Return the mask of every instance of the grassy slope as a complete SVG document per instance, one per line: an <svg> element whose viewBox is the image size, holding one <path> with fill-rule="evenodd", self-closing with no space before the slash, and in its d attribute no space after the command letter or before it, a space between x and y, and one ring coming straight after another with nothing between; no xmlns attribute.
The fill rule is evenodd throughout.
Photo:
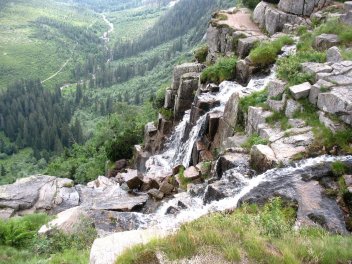
<svg viewBox="0 0 352 264"><path fill-rule="evenodd" d="M117 264L147 264L156 263L156 252L163 252L169 260L189 259L195 256L206 258L217 256L217 263L298 263L348 263L352 258L352 236L342 236L330 234L321 229L311 228L295 231L293 227L295 219L295 212L293 208L282 204L281 200L274 200L263 208L259 208L254 205L250 206L246 205L232 214L214 214L185 225L173 235L164 239L154 241L144 246L140 245L128 250L116 260Z"/></svg>
<svg viewBox="0 0 352 264"><path fill-rule="evenodd" d="M79 51L74 49L75 45L71 40L64 38L60 39L60 43L56 40L42 40L35 37L36 29L32 22L41 17L47 17L81 27L96 31L99 36L101 35L102 27L105 26L101 20L101 17L88 10L75 8L50 0L45 1L35 0L17 0L13 3L8 5L0 13L0 90L5 88L8 84L23 77L30 78L37 78L44 80L59 70L66 60L70 58L74 54L80 56ZM70 70L75 63L71 60L62 73L45 84L50 87L70 80Z"/></svg>

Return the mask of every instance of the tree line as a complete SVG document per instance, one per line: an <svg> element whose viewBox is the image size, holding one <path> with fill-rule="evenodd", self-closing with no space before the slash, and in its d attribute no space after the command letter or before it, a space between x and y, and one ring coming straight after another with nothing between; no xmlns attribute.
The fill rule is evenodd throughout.
<svg viewBox="0 0 352 264"><path fill-rule="evenodd" d="M15 143L18 148L30 147L33 148L36 158L40 158L42 154L47 158L52 153L61 153L65 147L69 147L74 143L83 143L84 140L81 126L79 120L71 121L75 106L68 100L64 100L59 89L52 93L43 88L39 80L23 80L11 85L0 97L0 128L11 141Z"/></svg>

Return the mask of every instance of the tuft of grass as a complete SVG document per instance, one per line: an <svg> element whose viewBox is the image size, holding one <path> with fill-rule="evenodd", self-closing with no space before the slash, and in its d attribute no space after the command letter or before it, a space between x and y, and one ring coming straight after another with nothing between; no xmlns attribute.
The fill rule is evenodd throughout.
<svg viewBox="0 0 352 264"><path fill-rule="evenodd" d="M235 78L235 73L236 69L237 59L236 57L222 57L224 58L219 58L214 65L210 66L203 71L201 77L201 82L204 83L210 82L218 84L225 80L231 80Z"/></svg>
<svg viewBox="0 0 352 264"><path fill-rule="evenodd" d="M264 42L260 44L250 52L249 56L252 62L257 65L266 66L271 64L275 62L277 58L277 55L280 53L283 46L293 44L294 42L292 38L287 36L282 36L284 37L281 37L276 40L269 42Z"/></svg>
<svg viewBox="0 0 352 264"><path fill-rule="evenodd" d="M267 89L263 89L263 90L251 93L249 96L244 96L246 97L241 98L240 103L240 110L246 113L247 113L250 106L261 106L267 101L268 97L268 93Z"/></svg>
<svg viewBox="0 0 352 264"><path fill-rule="evenodd" d="M300 84L304 82L313 82L313 77L311 74L305 73L301 71L301 63L306 62L318 62L322 63L326 61L326 53L319 52L313 51L302 51L304 52L299 52L295 55L287 57L280 58L277 62L277 75L279 79L287 81L289 86Z"/></svg>
<svg viewBox="0 0 352 264"><path fill-rule="evenodd" d="M206 60L209 50L208 46L207 45L203 45L205 46L202 46L195 51L195 55L194 55L196 60L201 63L204 63Z"/></svg>
<svg viewBox="0 0 352 264"><path fill-rule="evenodd" d="M224 260L237 262L246 261L252 263L345 263L352 258L352 237L330 234L319 228L304 228L297 232L293 230L296 214L295 207L285 204L277 198L272 200L262 207L245 204L231 214L213 214L184 225L174 234L166 238L154 241L145 245L139 245L127 250L114 263L125 264L140 263L135 261L147 255L151 256L157 252L163 252L171 260L188 259L202 252L215 252L223 256ZM241 258L246 255L246 259Z"/></svg>
<svg viewBox="0 0 352 264"><path fill-rule="evenodd" d="M270 116L266 118L266 122L269 124L273 125L278 122L279 122L282 130L286 130L292 127L288 124L288 119L289 119L285 114L284 112L273 112L273 115Z"/></svg>
<svg viewBox="0 0 352 264"><path fill-rule="evenodd" d="M253 134L246 140L247 141L240 146L248 150L249 150L255 145L268 145L269 143L269 141L268 140L261 137L257 134Z"/></svg>
<svg viewBox="0 0 352 264"><path fill-rule="evenodd" d="M347 167L343 162L338 161L331 163L331 168L334 175L337 177L344 175L346 173L347 173L348 168Z"/></svg>

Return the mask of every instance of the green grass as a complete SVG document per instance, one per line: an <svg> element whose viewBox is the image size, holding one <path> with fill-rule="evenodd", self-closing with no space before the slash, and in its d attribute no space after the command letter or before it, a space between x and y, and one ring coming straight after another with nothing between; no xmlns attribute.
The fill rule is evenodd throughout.
<svg viewBox="0 0 352 264"><path fill-rule="evenodd" d="M207 45L204 45L200 47L195 51L195 57L198 62L203 63L206 61L206 58L208 54L209 49Z"/></svg>
<svg viewBox="0 0 352 264"><path fill-rule="evenodd" d="M263 89L263 90L251 93L249 96L244 96L246 97L241 98L240 103L240 110L243 112L247 113L250 106L261 106L267 101L268 97L268 93L267 89Z"/></svg>
<svg viewBox="0 0 352 264"><path fill-rule="evenodd" d="M333 174L337 177L344 175L346 172L347 174L348 167L342 162L336 161L338 162L333 162L331 165L331 167Z"/></svg>
<svg viewBox="0 0 352 264"><path fill-rule="evenodd" d="M282 80L287 81L289 86L294 86L292 85L300 84L307 81L312 82L314 77L310 74L301 71L301 63L306 62L317 62L322 63L326 61L326 54L321 52L313 51L302 51L295 54L287 57L281 58L277 61L277 74L278 78Z"/></svg>
<svg viewBox="0 0 352 264"><path fill-rule="evenodd" d="M337 147L340 154L352 154L352 149L350 144L352 143L352 128L347 127L343 130L334 133L329 129L324 126L320 121L317 112L319 110L306 99L303 99L298 102L303 106L304 110L300 112L295 113L294 118L299 118L304 120L308 126L313 127L314 138L314 142L312 142L310 152L313 155L319 153L322 149L329 150L334 149L332 148Z"/></svg>
<svg viewBox="0 0 352 264"><path fill-rule="evenodd" d="M290 125L288 123L288 118L285 114L284 112L275 112L274 110L273 115L269 116L271 117L266 118L266 122L269 124L273 125L278 122L280 123L280 126L282 130L286 130L290 128Z"/></svg>
<svg viewBox="0 0 352 264"><path fill-rule="evenodd" d="M204 83L210 82L218 84L225 80L230 80L234 79L237 61L236 57L224 57L218 59L215 64L208 67L202 72L201 77L201 82Z"/></svg>
<svg viewBox="0 0 352 264"><path fill-rule="evenodd" d="M40 227L53 218L43 214L34 214L22 217L18 217L7 220L0 220L0 263L21 264L36 264L40 263L57 264L73 264L88 263L89 257L89 250L96 236L96 232L91 223L86 219L82 219L80 223L75 227L72 234L67 234L57 230L53 230L49 236L39 235L38 231Z"/></svg>
<svg viewBox="0 0 352 264"><path fill-rule="evenodd" d="M249 150L255 145L268 145L269 143L269 141L261 137L257 134L253 134L247 139L245 143L240 146L248 150Z"/></svg>
<svg viewBox="0 0 352 264"><path fill-rule="evenodd" d="M175 234L163 239L153 241L145 245L139 245L128 250L117 259L115 263L123 264L142 263L154 263L142 260L152 260L157 251L161 251L171 260L188 259L196 255L204 255L208 254L221 256L224 261L236 262L247 261L252 263L347 263L352 257L352 237L329 234L321 229L314 228L302 229L298 231L293 231L293 225L295 217L295 210L289 206L284 206L279 199L275 199L263 207L245 205L231 214L214 214L184 225Z"/></svg>
<svg viewBox="0 0 352 264"><path fill-rule="evenodd" d="M292 38L287 36L283 36L274 41L261 43L255 48L250 52L249 56L252 62L257 65L261 65L264 66L269 65L275 62L277 58L277 57L284 45L292 45L294 42Z"/></svg>

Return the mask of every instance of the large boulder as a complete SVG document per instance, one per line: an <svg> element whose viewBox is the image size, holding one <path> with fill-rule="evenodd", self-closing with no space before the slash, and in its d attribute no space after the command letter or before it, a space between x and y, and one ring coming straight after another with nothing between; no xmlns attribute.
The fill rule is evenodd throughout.
<svg viewBox="0 0 352 264"><path fill-rule="evenodd" d="M135 230L117 233L101 238L96 239L93 244L91 249L90 256L90 264L114 264L118 256L124 252L127 249L139 244L145 244L149 242L154 239L161 238L169 235L169 232L161 229L148 229L144 230Z"/></svg>
<svg viewBox="0 0 352 264"><path fill-rule="evenodd" d="M175 99L175 105L174 112L175 118L176 120L180 120L185 112L187 110L191 108L195 94L198 88L199 81L200 75L199 73L187 73L183 75L182 76L180 80L180 85L177 91L177 95Z"/></svg>
<svg viewBox="0 0 352 264"><path fill-rule="evenodd" d="M318 99L317 105L319 109L326 112L334 114L338 114L343 121L348 124L352 124L352 93L350 87L338 87L332 89L331 92L321 93L319 94Z"/></svg>
<svg viewBox="0 0 352 264"><path fill-rule="evenodd" d="M278 79L277 79L270 81L267 86L269 99L270 98L280 96L285 92L285 89L286 83Z"/></svg>
<svg viewBox="0 0 352 264"><path fill-rule="evenodd" d="M254 145L251 150L250 153L250 166L258 171L263 172L274 167L277 164L277 160L273 151L269 146L265 145Z"/></svg>
<svg viewBox="0 0 352 264"><path fill-rule="evenodd" d="M303 16L310 16L313 12L314 10L318 10L329 4L330 0L280 0L279 5L278 4L279 9L287 13Z"/></svg>
<svg viewBox="0 0 352 264"><path fill-rule="evenodd" d="M12 209L16 212L27 210L34 212L38 211L59 212L78 205L79 203L79 194L75 188L72 180L42 175L38 175L20 179L15 182L16 183L0 186L0 206L3 210L7 208Z"/></svg>
<svg viewBox="0 0 352 264"><path fill-rule="evenodd" d="M339 45L340 41L338 36L334 34L321 34L315 38L315 40L314 44L315 48L321 51L324 50L331 48L331 47Z"/></svg>
<svg viewBox="0 0 352 264"><path fill-rule="evenodd" d="M59 230L65 233L70 234L74 232L77 227L78 224L86 218L88 217L87 213L82 207L78 206L77 206L64 211L57 214L55 219L51 221L47 224L42 226L38 232L39 234L43 234L50 233L50 231L55 230Z"/></svg>
<svg viewBox="0 0 352 264"><path fill-rule="evenodd" d="M335 63L343 61L343 57L342 56L339 48L335 46L333 46L327 50L327 62L330 62Z"/></svg>
<svg viewBox="0 0 352 264"><path fill-rule="evenodd" d="M289 89L291 93L295 100L297 100L308 97L311 89L311 84L308 82L306 82L304 83L290 87Z"/></svg>
<svg viewBox="0 0 352 264"><path fill-rule="evenodd" d="M246 129L247 134L250 135L254 134L259 132L259 125L266 123L266 118L270 117L272 114L273 113L269 111L265 111L262 107L256 107L250 106L248 110L248 119Z"/></svg>

